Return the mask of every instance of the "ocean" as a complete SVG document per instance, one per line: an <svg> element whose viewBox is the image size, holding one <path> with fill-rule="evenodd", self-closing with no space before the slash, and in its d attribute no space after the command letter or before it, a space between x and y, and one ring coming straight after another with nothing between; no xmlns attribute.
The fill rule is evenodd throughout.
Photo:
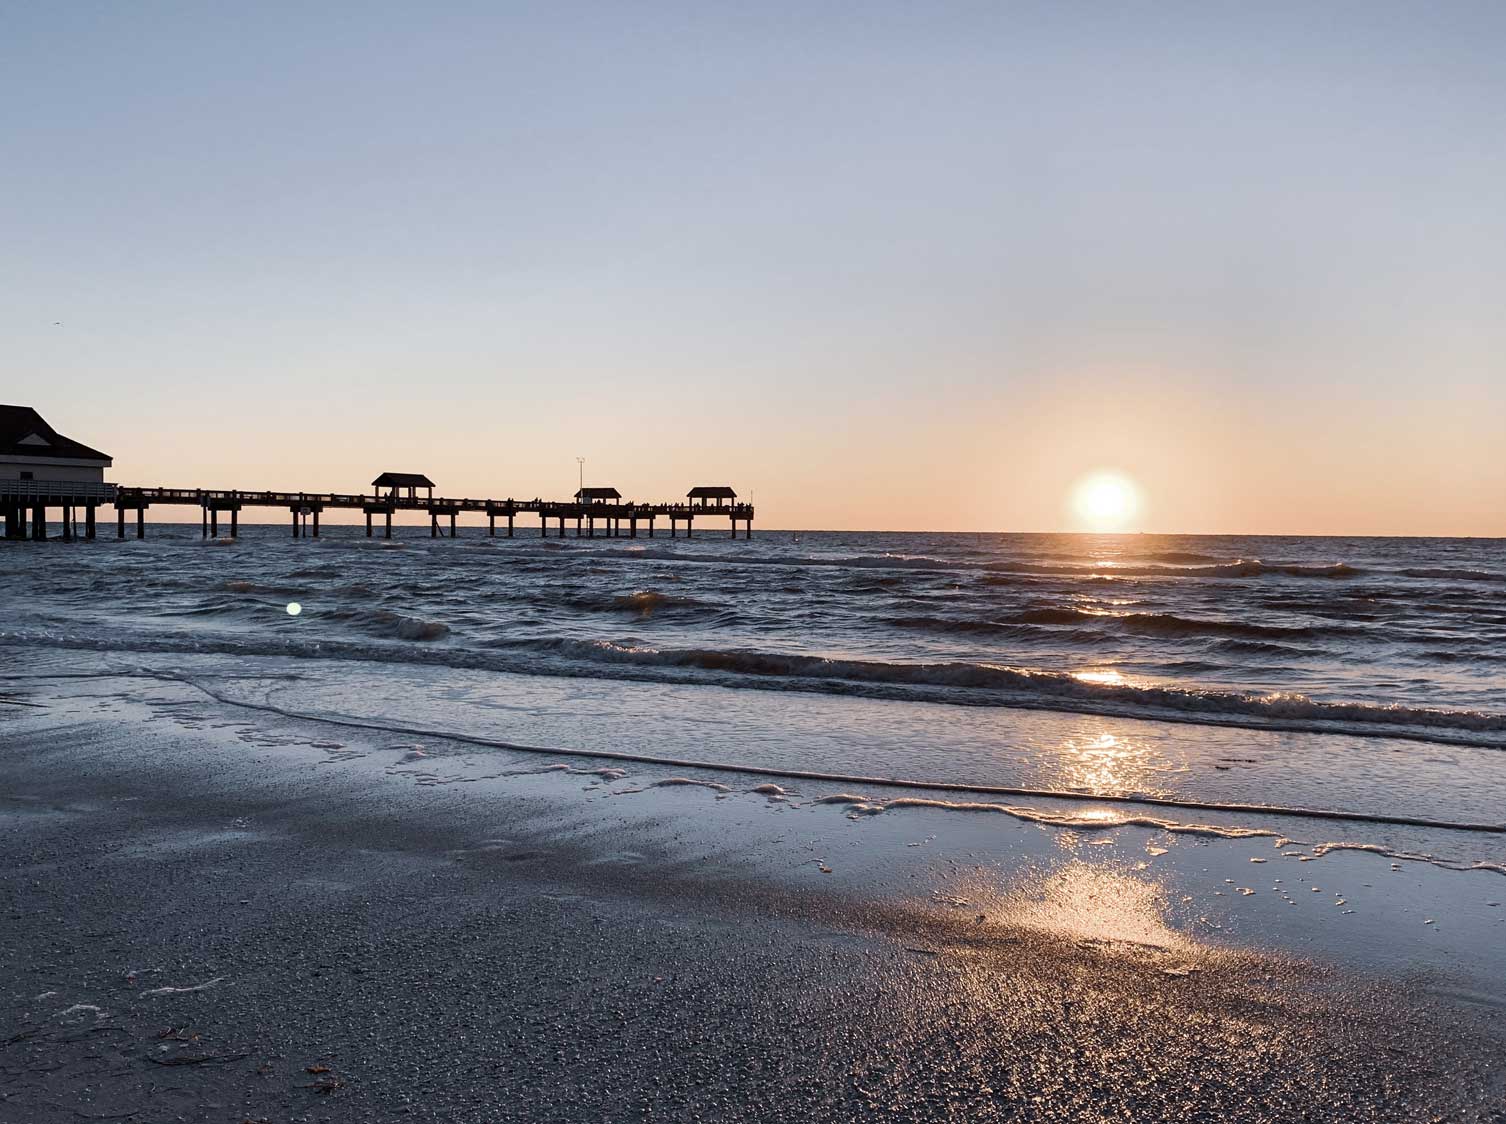
<svg viewBox="0 0 1506 1124"><path fill-rule="evenodd" d="M799 532L759 531L751 542L703 530L696 539L542 538L531 528L511 540L468 527L454 540L403 527L391 543L349 527L326 527L323 538L292 540L284 527L246 526L239 540L202 540L197 526L152 526L145 541L0 545L5 591L0 650L14 668L44 664L50 651L93 649L120 667L187 674L220 697L299 714L504 744L986 791L1015 788L1177 804L1345 812L1345 840L1456 865L1497 867L1506 857L1501 834L1461 829L1501 824L1506 795L1506 546L1499 540L1295 537Z"/></svg>

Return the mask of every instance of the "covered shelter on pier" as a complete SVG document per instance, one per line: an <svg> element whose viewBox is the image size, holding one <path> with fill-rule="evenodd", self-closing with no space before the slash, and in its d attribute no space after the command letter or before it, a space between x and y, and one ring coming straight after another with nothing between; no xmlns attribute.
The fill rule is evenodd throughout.
<svg viewBox="0 0 1506 1124"><path fill-rule="evenodd" d="M722 507L731 502L735 502L737 495L734 489L729 486L702 486L693 487L687 494L687 499L692 507L706 507L711 506Z"/></svg>
<svg viewBox="0 0 1506 1124"><path fill-rule="evenodd" d="M582 487L575 494L576 503L587 504L603 504L622 500L620 492L614 487Z"/></svg>
<svg viewBox="0 0 1506 1124"><path fill-rule="evenodd" d="M394 502L404 498L398 494L403 489L407 490L406 501L417 502L416 491L419 487L427 489L427 498L432 502L434 484L427 476L419 473L384 472L372 482L378 498ZM390 489L384 498L381 493L383 488Z"/></svg>

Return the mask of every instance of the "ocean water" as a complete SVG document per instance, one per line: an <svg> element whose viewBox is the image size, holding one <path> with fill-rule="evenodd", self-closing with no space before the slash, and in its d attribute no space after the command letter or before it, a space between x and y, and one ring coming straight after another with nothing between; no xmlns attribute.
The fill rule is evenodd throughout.
<svg viewBox="0 0 1506 1124"><path fill-rule="evenodd" d="M1364 839L1416 850L1421 844L1388 818L1489 825L1506 821L1506 549L1501 540L759 532L751 542L704 530L696 539L497 537L466 527L455 541L405 527L391 543L336 526L319 539L292 540L283 527L246 527L240 540L201 541L198 527L154 527L145 541L0 545L0 656L15 668L64 650L93 650L123 667L188 670L218 682L217 692L285 710L546 747L960 786L1013 786L1155 800L1337 810L1378 819ZM1443 832L1425 840L1428 850L1468 864L1502 860L1501 836ZM266 673L254 700L233 680Z"/></svg>

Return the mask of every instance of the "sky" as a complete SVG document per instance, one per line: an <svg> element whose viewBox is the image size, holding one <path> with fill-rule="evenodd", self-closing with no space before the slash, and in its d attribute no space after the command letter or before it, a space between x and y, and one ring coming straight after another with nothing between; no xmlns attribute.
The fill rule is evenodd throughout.
<svg viewBox="0 0 1506 1124"><path fill-rule="evenodd" d="M1079 530L1076 485L1106 471L1132 481L1138 503L1124 529L1158 532L1506 535L1506 6L1494 3L622 3L0 3L0 400L34 405L62 432L111 452L121 484L359 491L381 470L427 472L447 496L565 497L585 478L645 501L679 496L696 483L730 483L756 504L760 527L1010 531Z"/></svg>

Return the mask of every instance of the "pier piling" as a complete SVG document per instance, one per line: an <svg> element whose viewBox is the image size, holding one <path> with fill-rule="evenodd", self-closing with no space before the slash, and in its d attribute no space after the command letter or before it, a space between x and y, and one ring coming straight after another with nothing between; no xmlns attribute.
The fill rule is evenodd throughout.
<svg viewBox="0 0 1506 1124"><path fill-rule="evenodd" d="M486 515L487 536L494 539L505 516L508 538L516 537L518 513L537 514L540 538L566 538L573 519L576 537L637 538L646 525L648 538L657 537L657 518L669 518L671 538L678 538L682 522L686 538L693 538L696 515L727 517L730 536L735 539L741 522L744 538L750 538L754 508L747 503L709 502L641 504L623 501L613 488L609 499L594 497L585 502L500 499L443 499L430 495L356 494L127 487L110 484L0 480L0 538L44 540L49 537L48 507L58 508L60 537L66 541L92 540L98 536L98 508L101 503L114 503L117 541L127 538L127 514L135 511L137 539L145 539L145 510L154 503L200 508L201 538L220 537L220 513L229 515L228 536L238 539L241 507L284 508L289 512L289 534L294 538L320 538L323 511L327 508L362 510L366 538L375 537L375 516L382 515L384 538L391 539L397 509L429 513L431 538L442 538L441 517L449 517L449 538L459 538L459 516L467 511ZM733 498L730 488L709 490Z"/></svg>

